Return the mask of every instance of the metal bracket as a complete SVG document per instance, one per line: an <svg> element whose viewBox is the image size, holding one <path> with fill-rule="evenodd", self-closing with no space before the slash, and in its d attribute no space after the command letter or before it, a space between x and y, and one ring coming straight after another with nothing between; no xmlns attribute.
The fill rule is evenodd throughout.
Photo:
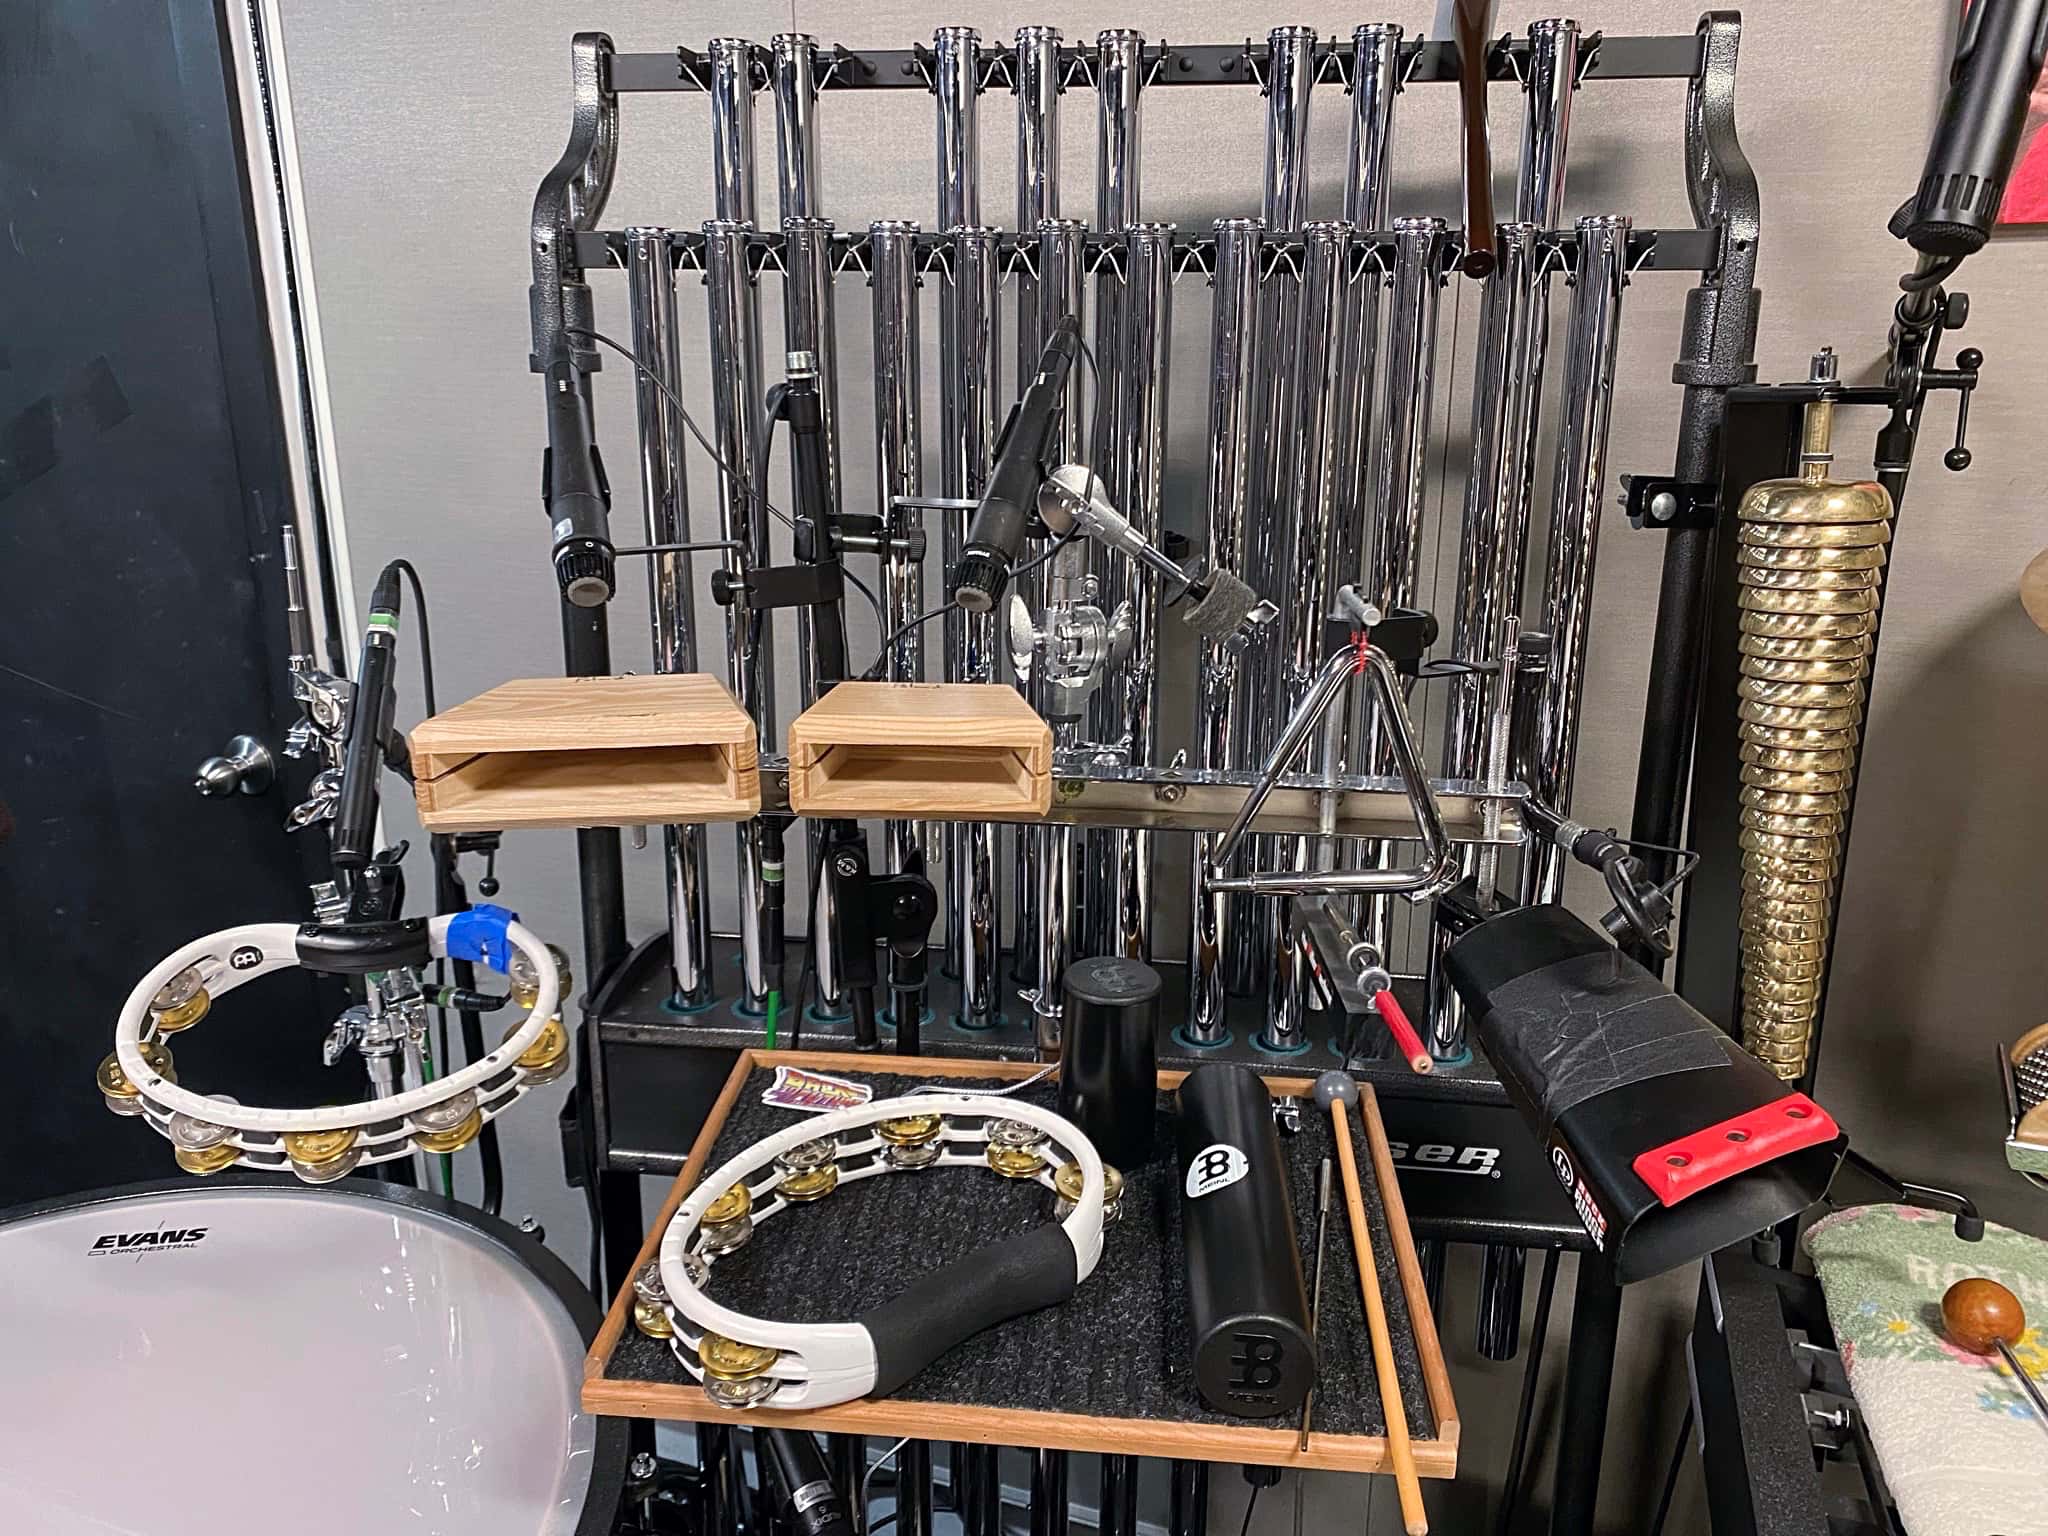
<svg viewBox="0 0 2048 1536"><path fill-rule="evenodd" d="M593 346L580 347L570 339L571 324L589 324L589 315L570 316L570 288L582 289L583 268L577 235L594 227L606 203L616 166L618 140L617 97L606 82L614 45L602 32L577 33L572 42L572 124L568 144L559 160L543 179L535 196L530 227L533 280L530 295L532 334L531 370L542 374L565 364L585 373L598 369L599 360Z"/></svg>
<svg viewBox="0 0 2048 1536"><path fill-rule="evenodd" d="M1675 527L1710 528L1716 526L1720 512L1718 485L1680 480L1669 476L1623 475L1621 501L1632 528L1664 530Z"/></svg>

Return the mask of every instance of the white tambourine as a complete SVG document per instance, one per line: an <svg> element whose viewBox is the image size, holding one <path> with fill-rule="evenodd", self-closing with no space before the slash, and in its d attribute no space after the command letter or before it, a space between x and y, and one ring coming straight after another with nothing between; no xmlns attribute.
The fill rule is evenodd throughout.
<svg viewBox="0 0 2048 1536"><path fill-rule="evenodd" d="M166 1036L200 1022L214 999L266 974L307 963L307 945L318 947L321 933L285 923L253 924L224 930L189 943L160 962L132 990L119 1017L113 1054L100 1066L99 1087L110 1110L141 1117L174 1145L180 1167L204 1175L232 1165L295 1173L307 1182L328 1183L359 1166L420 1152L451 1153L530 1088L561 1076L569 1064L568 1039L558 1016L560 979L556 962L543 941L501 909L480 907L467 912L433 917L424 923L426 956L472 959L505 971L515 950L527 963L520 1001L533 997L525 1018L483 1058L417 1089L351 1104L308 1109L259 1108L197 1093L178 1083Z"/></svg>
<svg viewBox="0 0 2048 1536"><path fill-rule="evenodd" d="M823 1114L767 1137L705 1176L667 1224L658 1254L659 1291L642 1283L639 1298L667 1323L675 1355L714 1401L729 1407L812 1408L895 1391L952 1346L994 1324L1067 1299L1097 1266L1103 1243L1105 1169L1091 1143L1072 1123L1047 1109L991 1095L942 1092L910 1095ZM702 1288L717 1258L748 1241L756 1224L792 1205L822 1198L843 1182L947 1166L974 1166L1045 1185L1059 1196L1060 1220L991 1244L918 1279L906 1291L847 1322L800 1325L756 1319L711 1301Z"/></svg>

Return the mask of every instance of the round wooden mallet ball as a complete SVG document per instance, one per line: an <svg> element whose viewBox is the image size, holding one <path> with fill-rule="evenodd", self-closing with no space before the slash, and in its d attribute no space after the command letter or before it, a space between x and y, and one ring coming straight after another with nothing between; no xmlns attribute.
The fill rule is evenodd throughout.
<svg viewBox="0 0 2048 1536"><path fill-rule="evenodd" d="M2026 1329L2025 1315L2020 1301L2009 1289L1990 1279L1972 1278L1954 1283L1943 1296L1942 1315L1945 1332L1958 1347L1975 1354L1991 1354L2000 1342L2010 1345L2018 1341Z"/></svg>

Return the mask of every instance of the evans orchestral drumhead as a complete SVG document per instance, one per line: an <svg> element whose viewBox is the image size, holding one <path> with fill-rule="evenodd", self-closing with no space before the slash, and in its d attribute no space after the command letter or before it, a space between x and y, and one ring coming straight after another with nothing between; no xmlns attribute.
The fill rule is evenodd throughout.
<svg viewBox="0 0 2048 1536"><path fill-rule="evenodd" d="M414 1191L354 1181L319 1190L251 1183L197 1185L183 1181L70 1198L0 1216L0 1531L65 1536L147 1533L151 1536L399 1536L593 1536L611 1530L626 1453L623 1420L594 1421L577 1407L582 1361L597 1311L563 1266L503 1224Z"/></svg>

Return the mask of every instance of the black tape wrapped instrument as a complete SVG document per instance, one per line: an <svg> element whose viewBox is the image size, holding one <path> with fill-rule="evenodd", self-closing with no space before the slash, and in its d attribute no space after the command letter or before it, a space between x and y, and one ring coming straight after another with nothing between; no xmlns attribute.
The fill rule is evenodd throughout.
<svg viewBox="0 0 2048 1536"><path fill-rule="evenodd" d="M1473 1016L1483 1049L1541 1144L1585 1227L1623 1284L1643 1279L1734 1243L1804 1211L1824 1196L1847 1141L1825 1109L1775 1076L1657 978L1560 905L1519 908L1480 924L1450 946L1445 971Z"/></svg>
<svg viewBox="0 0 2048 1536"><path fill-rule="evenodd" d="M1179 1088L1178 1151L1196 1385L1205 1404L1219 1412L1258 1419L1296 1413L1314 1382L1317 1361L1288 1188L1269 1094L1260 1077L1245 1067L1210 1063L1191 1072Z"/></svg>

